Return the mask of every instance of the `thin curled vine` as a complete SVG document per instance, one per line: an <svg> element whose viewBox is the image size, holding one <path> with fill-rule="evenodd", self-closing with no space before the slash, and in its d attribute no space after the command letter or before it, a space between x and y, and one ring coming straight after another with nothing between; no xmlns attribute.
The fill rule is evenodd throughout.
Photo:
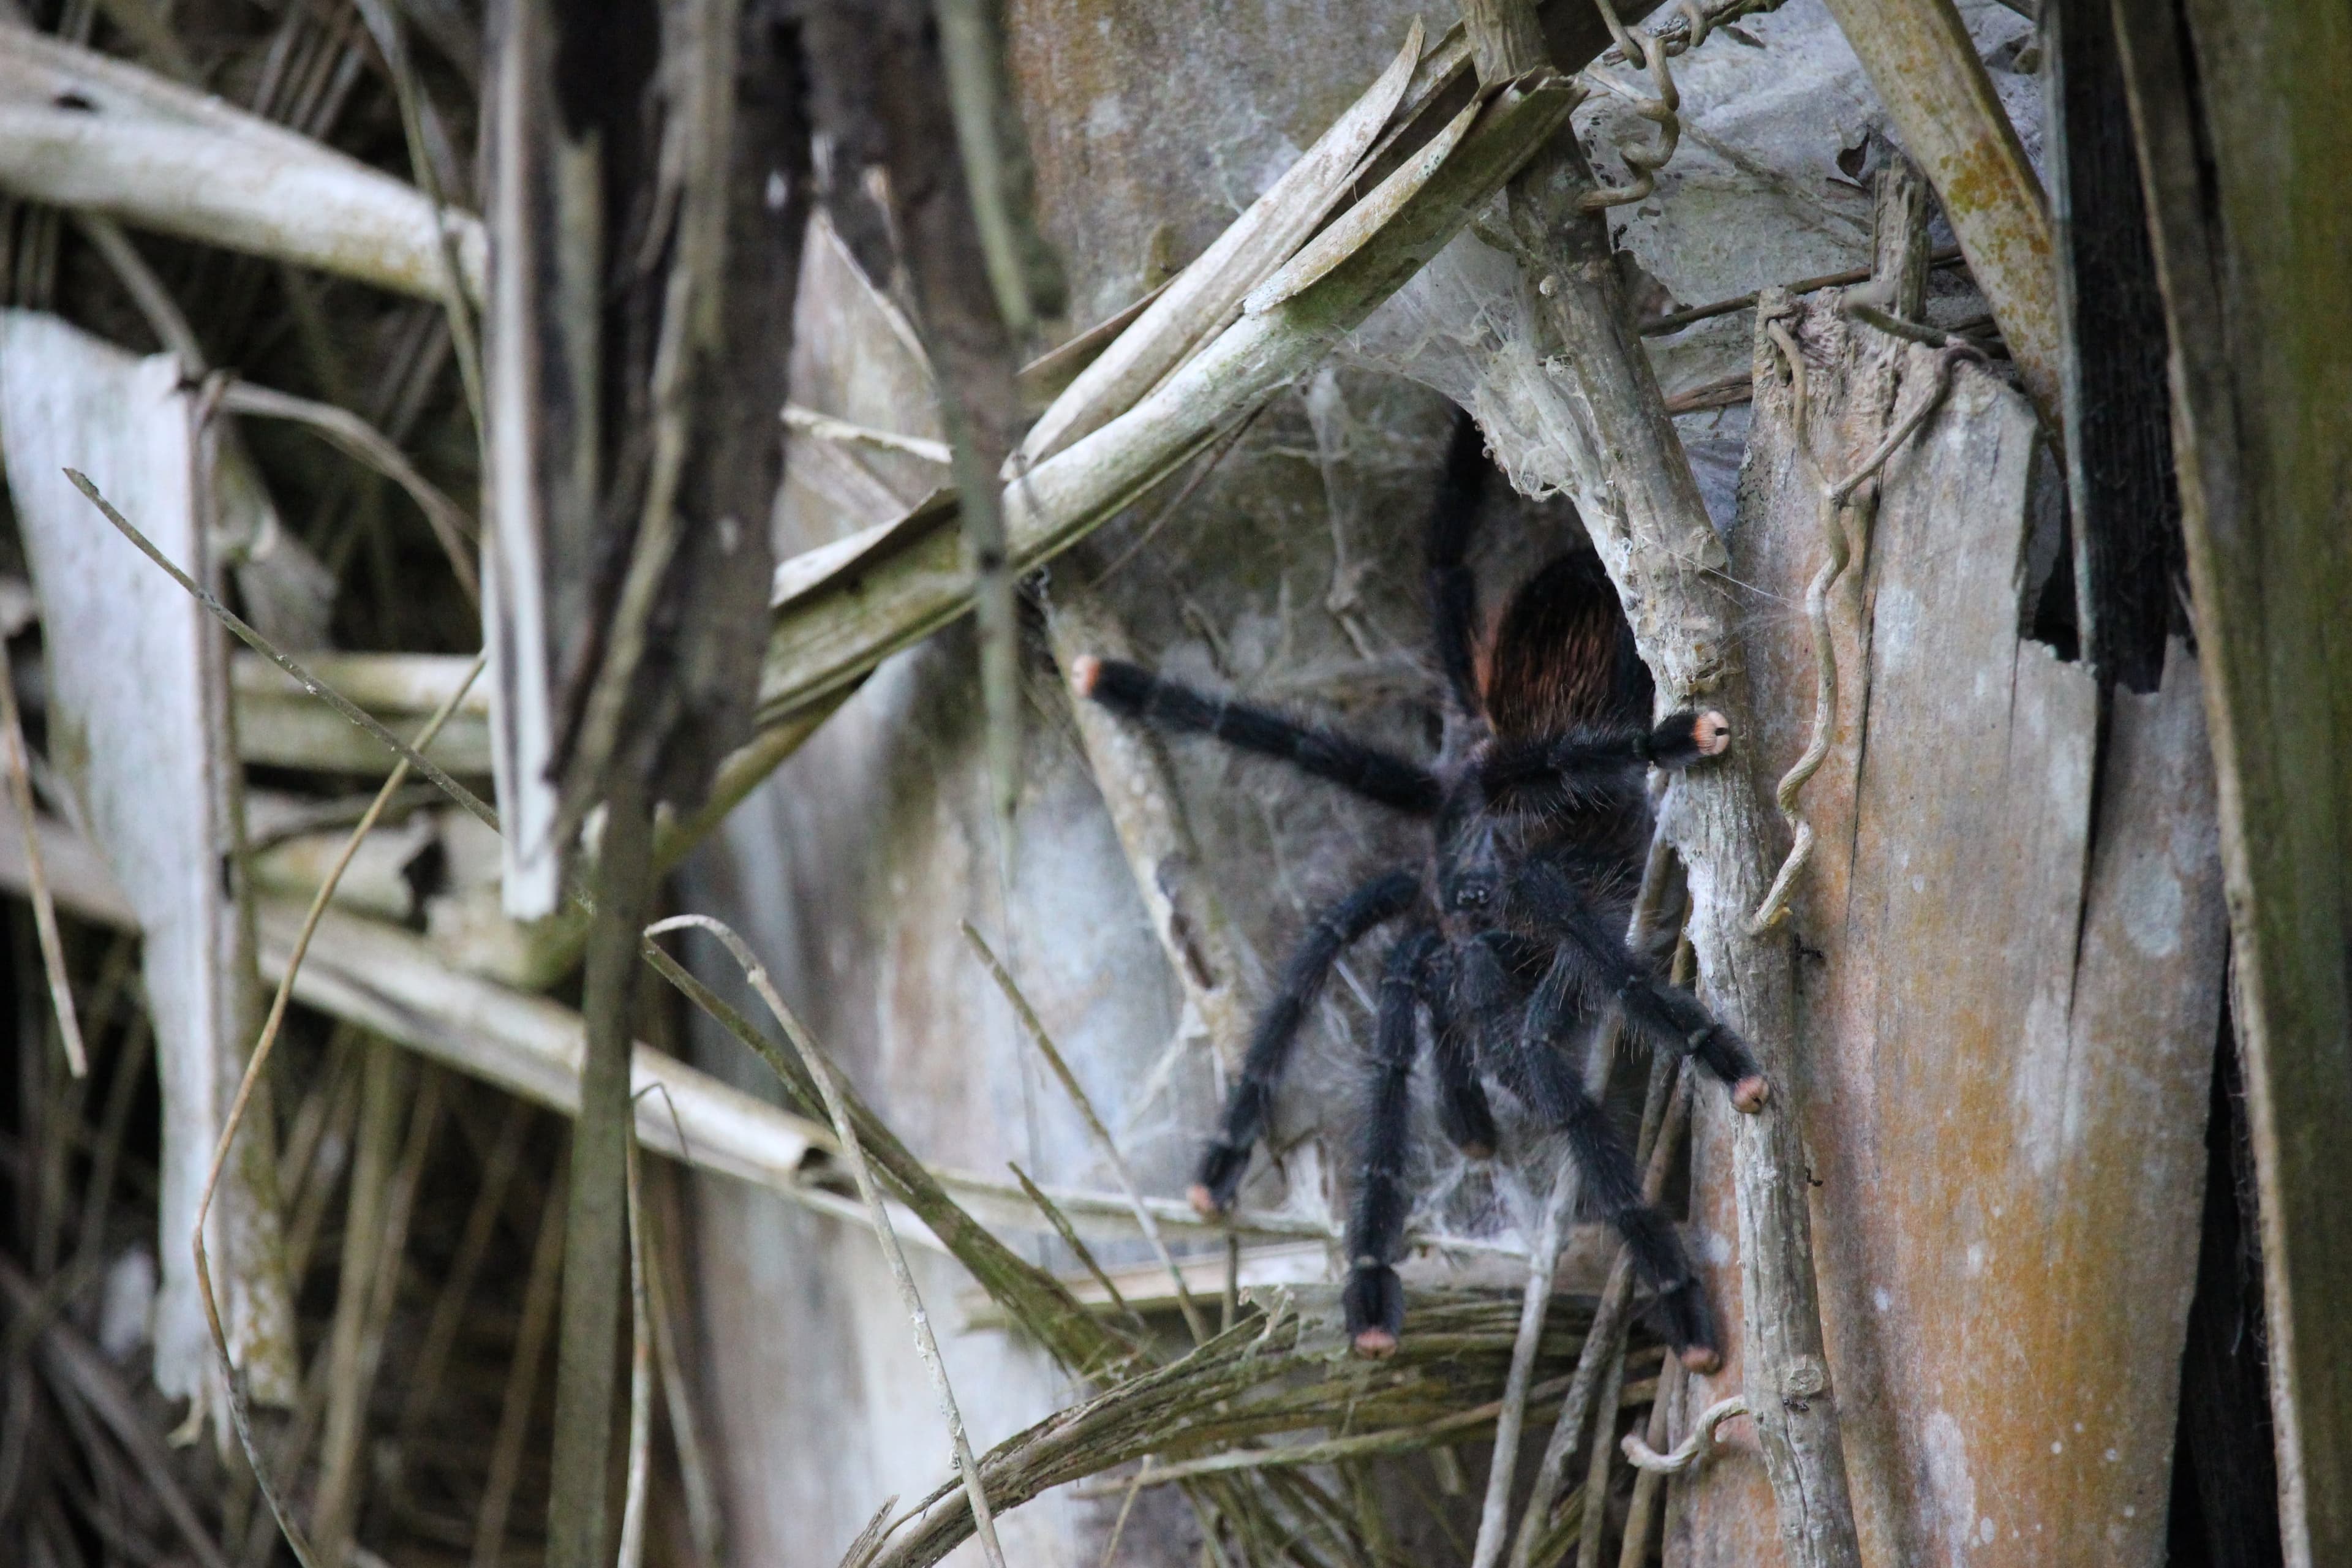
<svg viewBox="0 0 2352 1568"><path fill-rule="evenodd" d="M1669 1453L1660 1454L1651 1447L1639 1429L1626 1433L1619 1448L1636 1471L1672 1476L1695 1468L1703 1460L1717 1427L1725 1421L1748 1414L1745 1395L1735 1395L1719 1401L1704 1411L1685 1440Z"/></svg>
<svg viewBox="0 0 2352 1568"><path fill-rule="evenodd" d="M1657 172L1674 157L1680 138L1680 96L1667 61L1701 45L1715 28L1743 16L1776 10L1783 0L1676 0L1672 17L1643 38L1624 26L1612 0L1593 0L1613 42L1596 65L1580 74L1580 81L1628 100L1636 115L1658 126L1658 141L1651 146L1622 145L1617 151L1633 177L1624 185L1595 188L1580 199L1580 209L1589 214L1641 201L1654 194ZM1649 73L1655 96L1646 98L1596 66L1623 62Z"/></svg>
<svg viewBox="0 0 2352 1568"><path fill-rule="evenodd" d="M1831 484L1812 449L1809 376L1802 352L1782 321L1794 312L1793 304L1764 321L1764 328L1786 367L1791 390L1791 441L1817 491L1817 518L1828 555L1807 586L1804 604L1816 674L1815 708L1808 746L1775 786L1775 804L1792 835L1792 847L1747 926L1749 935L1760 935L1786 919L1793 886L1811 858L1816 833L1797 808L1799 795L1825 761L1837 710L1839 674L1827 611L1829 593L1866 544L1857 521L1851 534L1843 520L1848 503L1941 405L1959 363L1984 363L1980 351L1934 329L1904 322L1859 300L1843 304L1842 312L1876 329L1938 346L1932 381L1926 395L1849 476Z"/></svg>

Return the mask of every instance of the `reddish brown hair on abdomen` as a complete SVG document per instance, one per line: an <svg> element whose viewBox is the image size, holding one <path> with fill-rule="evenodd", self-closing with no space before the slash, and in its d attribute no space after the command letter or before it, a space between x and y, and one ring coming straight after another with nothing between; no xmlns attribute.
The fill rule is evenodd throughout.
<svg viewBox="0 0 2352 1568"><path fill-rule="evenodd" d="M1587 724L1616 721L1648 722L1651 682L1635 655L1615 590L1593 552L1581 551L1555 559L1514 592L1480 647L1476 672L1484 707L1497 737L1507 741L1529 740Z"/></svg>

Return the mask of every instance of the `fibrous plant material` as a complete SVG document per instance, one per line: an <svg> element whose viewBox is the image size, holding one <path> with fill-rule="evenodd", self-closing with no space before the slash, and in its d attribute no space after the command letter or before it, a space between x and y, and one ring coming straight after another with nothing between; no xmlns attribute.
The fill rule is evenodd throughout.
<svg viewBox="0 0 2352 1568"><path fill-rule="evenodd" d="M334 907L338 880L327 876L310 884L330 897L294 970L292 1000L394 1041L434 1061L565 1116L576 1115L583 1023L577 1010L451 966L448 959L405 930ZM633 1052L631 1083L637 1140L645 1146L700 1170L751 1184L840 1216L839 1172L826 1168L834 1141L824 1124L756 1098L642 1044ZM82 919L124 929L136 929L126 897L88 844L44 816L35 824L62 909ZM944 1193L993 1226L1035 1230L1041 1207L1012 1184L942 1168L931 1173ZM1131 1202L1121 1194L1055 1188L1043 1199L1099 1240L1129 1240L1141 1235ZM263 897L258 910L259 957L266 972L285 973L306 924L303 907L278 897ZM1244 1210L1227 1217L1223 1228L1248 1239L1328 1241L1332 1232L1321 1220ZM1204 1235L1210 1227L1181 1201L1146 1197L1153 1223L1166 1231ZM0 813L0 887L27 889L26 867L6 851L22 832Z"/></svg>
<svg viewBox="0 0 2352 1568"><path fill-rule="evenodd" d="M1179 1360L1117 1383L1000 1445L982 1458L981 1473L996 1505L1006 1510L1055 1487L1153 1455L1149 1485L1331 1461L1475 1438L1496 1418L1497 1403L1463 1409L1462 1391L1496 1386L1510 1358L1518 1308L1509 1298L1435 1293L1414 1300L1419 1331L1393 1357L1370 1367L1350 1357L1335 1289L1318 1289L1265 1300L1262 1314L1247 1318ZM971 1520L944 1489L911 1508L865 1553L853 1553L845 1568L929 1568L971 1532ZM1555 1375L1580 1342L1581 1324L1557 1322L1543 1336L1537 1369ZM1332 1426L1336 1409L1362 1435L1303 1446L1267 1444L1265 1439ZM1559 1396L1557 1375L1537 1384L1536 1397L1545 1405Z"/></svg>
<svg viewBox="0 0 2352 1568"><path fill-rule="evenodd" d="M972 579L988 763L1000 860L1008 860L1020 783L1019 626L996 478L1016 443L1025 411L1016 381L1021 353L1038 320L1060 313L1066 295L1059 264L1038 233L1024 130L1005 84L998 7L979 0L871 0L862 4L812 6L804 23L808 50L824 89L815 97L817 131L830 147L825 206L869 278L886 280L905 304L933 371L931 389L960 493L964 559Z"/></svg>
<svg viewBox="0 0 2352 1568"><path fill-rule="evenodd" d="M404 762L395 766L331 865L312 900L223 1122L198 1205L191 1242L195 1277L237 1435L258 1487L295 1555L310 1568L309 1546L284 1510L251 1436L245 1393L249 1377L224 1331L210 1273L205 1219L284 1023L289 999L308 946L344 870L406 777ZM372 1384L396 1271L369 1298L363 1293L373 1255L347 1248L335 1335L336 1392L342 1395L330 1409L329 1446L322 1487L327 1500L320 1512L331 1552L342 1553L357 1501L351 1479L367 1385ZM430 1136L436 1079L420 1106L411 1157L404 1161L403 1196L386 1202L381 1214L364 1205L373 1162L362 1160L352 1186L353 1244L389 1239L394 1259L402 1248L425 1136ZM402 1096L394 1088L379 1084L362 1139L372 1147L379 1116L393 1115ZM420 744L428 743L461 701L473 677L469 675L420 731ZM395 1073L403 1064L387 1060L392 1044L381 1041L371 1056L372 1073ZM84 493L104 504L84 479Z"/></svg>
<svg viewBox="0 0 2352 1568"><path fill-rule="evenodd" d="M1135 1363L1139 1352L1133 1342L1087 1312L1055 1277L1019 1256L966 1213L932 1173L917 1159L845 1081L835 1084L846 1115L854 1120L866 1157L879 1176L970 1271L980 1285L1066 1366L1081 1376L1098 1377ZM641 950L647 963L692 1003L751 1050L774 1072L789 1095L807 1111L822 1115L826 1100L806 1068L648 939Z"/></svg>
<svg viewBox="0 0 2352 1568"><path fill-rule="evenodd" d="M5 640L10 628L0 626L0 748L5 748L0 769L5 772L10 800L18 816L26 877L45 973L67 1063L74 1078L87 1076L87 1055L68 980L56 918L56 905L47 881L37 828L29 755L16 689L16 675Z"/></svg>
<svg viewBox="0 0 2352 1568"><path fill-rule="evenodd" d="M494 237L486 323L484 429L492 546L483 641L498 651L495 763L506 816L505 906L517 918L544 918L562 904L576 835L601 812L584 969L585 1044L572 1153L549 1524L551 1568L588 1568L611 1557L607 1473L625 1258L635 951L654 898L656 811L700 805L725 756L746 736L770 557L766 526L782 458L777 430L808 181L799 32L767 5L717 0L584 7L554 0L509 0L491 33L485 208Z"/></svg>
<svg viewBox="0 0 2352 1568"><path fill-rule="evenodd" d="M1748 924L1753 933L1766 932L1786 917L1790 895L1811 852L1815 829L1796 810L1800 792L1827 757L1838 710L1838 670L1828 620L1828 595L1847 569L1853 552L1842 514L1863 485L1874 479L1898 448L1922 427L1944 399L1953 372L1960 363L1982 363L1982 355L1965 343L1948 343L1937 354L1936 377L1911 408L1851 472L1833 481L1822 472L1802 413L1811 401L1804 356L1779 320L1790 307L1787 294L1768 289L1759 302L1759 322L1775 345L1790 383L1797 416L1792 439L1807 463L1819 497L1817 514L1826 558L1805 587L1804 609L1816 656L1815 707L1811 737L1803 754L1782 774L1774 790L1775 804L1791 834L1791 847Z"/></svg>
<svg viewBox="0 0 2352 1568"><path fill-rule="evenodd" d="M1595 1420L1594 1445L1603 1447L1622 1397L1622 1386L1604 1395L1596 1393L1597 1383L1619 1380L1631 1319L1633 1270L1622 1251L1613 1261L1592 1316L1587 1338L1547 1443L1512 1548L1512 1568L1555 1561L1557 1545L1572 1527L1571 1507L1580 1494L1589 1500L1605 1495L1605 1468L1601 1486L1590 1486L1582 1494L1562 1493L1562 1481L1589 1419ZM1643 1194L1652 1203L1662 1194L1691 1109L1678 1072L1654 1063L1643 1127ZM1678 966L1687 973L1689 947L1686 940L1678 952Z"/></svg>
<svg viewBox="0 0 2352 1568"><path fill-rule="evenodd" d="M1535 1358L1549 1304L1561 1231L1580 1184L1570 1166L1563 1164L1554 1172L1551 1185L1530 1241L1528 1276L1496 1432L1488 1476L1472 1560L1473 1568L1491 1568L1500 1556L1507 1541L1513 1480Z"/></svg>
<svg viewBox="0 0 2352 1568"><path fill-rule="evenodd" d="M472 556L479 530L473 519L421 473L392 442L361 418L341 408L232 379L220 394L220 407L226 412L289 420L315 428L327 439L401 486L423 510L467 598L478 603L479 588Z"/></svg>

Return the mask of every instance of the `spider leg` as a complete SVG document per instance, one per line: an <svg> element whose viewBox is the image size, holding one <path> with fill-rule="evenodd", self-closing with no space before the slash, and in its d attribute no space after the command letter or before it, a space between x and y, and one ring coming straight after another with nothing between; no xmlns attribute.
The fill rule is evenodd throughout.
<svg viewBox="0 0 2352 1568"><path fill-rule="evenodd" d="M1466 1156L1476 1161L1491 1158L1500 1144L1490 1104L1478 1077L1479 1010L1474 1005L1468 1016L1457 1005L1463 967L1442 948L1432 955L1421 976L1421 995L1429 1009L1438 1090L1436 1110L1444 1134ZM1467 966L1494 968L1494 953L1482 943L1475 948ZM1498 971L1483 989L1501 1001L1505 999Z"/></svg>
<svg viewBox="0 0 2352 1568"><path fill-rule="evenodd" d="M1423 985L1423 972L1439 939L1426 928L1408 931L1391 947L1381 980L1369 1092L1369 1113L1361 1133L1359 1176L1347 1234L1348 1273L1342 1297L1347 1330L1357 1354L1383 1357L1396 1349L1403 1318L1402 1288L1393 1268L1410 1205L1404 1179L1410 1152L1410 1077L1416 1047L1416 1002Z"/></svg>
<svg viewBox="0 0 2352 1568"><path fill-rule="evenodd" d="M1219 1132L1206 1147L1189 1196L1194 1208L1206 1216L1229 1210L1247 1167L1251 1151L1264 1130L1275 1089L1284 1073L1296 1036L1340 952L1376 926L1404 912L1420 894L1420 879L1413 873L1396 869L1373 879L1318 914L1286 963L1277 992L1257 1019L1241 1073L1230 1090Z"/></svg>
<svg viewBox="0 0 2352 1568"><path fill-rule="evenodd" d="M1756 1060L1738 1034L1716 1019L1688 992L1661 983L1633 959L1619 934L1608 928L1559 868L1537 860L1517 879L1516 888L1537 921L1563 941L1559 952L1576 963L1587 992L1612 997L1621 1005L1627 1028L1654 1048L1693 1058L1729 1088L1734 1106L1750 1115L1760 1110L1770 1090Z"/></svg>
<svg viewBox="0 0 2352 1568"><path fill-rule="evenodd" d="M1704 1294L1670 1221L1643 1200L1641 1182L1631 1155L1555 1043L1559 1035L1586 1015L1578 994L1573 942L1563 941L1528 1005L1526 1024L1503 1062L1505 1079L1539 1118L1564 1133L1594 1209L1622 1236L1636 1275L1654 1290L1666 1337L1687 1367L1704 1373L1719 1364Z"/></svg>
<svg viewBox="0 0 2352 1568"><path fill-rule="evenodd" d="M1243 750L1280 760L1376 802L1422 816L1437 811L1443 793L1437 779L1420 764L1337 733L1307 725L1267 710L1230 700L1163 679L1132 663L1085 656L1074 661L1069 676L1076 691L1117 711L1179 731L1205 733Z"/></svg>
<svg viewBox="0 0 2352 1568"><path fill-rule="evenodd" d="M1622 788L1629 770L1646 763L1675 770L1724 752L1731 742L1727 721L1716 711L1685 711L1673 714L1650 730L1630 725L1585 725L1556 735L1496 747L1480 764L1480 781L1487 799L1499 809L1509 811L1550 810L1587 804Z"/></svg>
<svg viewBox="0 0 2352 1568"><path fill-rule="evenodd" d="M1456 707L1465 716L1483 711L1477 683L1475 647L1477 624L1475 581L1465 559L1487 470L1482 436L1469 413L1457 409L1445 467L1430 513L1426 543L1426 570L1436 655Z"/></svg>

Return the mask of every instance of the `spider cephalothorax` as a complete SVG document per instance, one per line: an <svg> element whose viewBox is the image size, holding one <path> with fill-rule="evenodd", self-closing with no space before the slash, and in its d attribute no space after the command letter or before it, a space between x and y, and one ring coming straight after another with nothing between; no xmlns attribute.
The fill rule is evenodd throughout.
<svg viewBox="0 0 2352 1568"><path fill-rule="evenodd" d="M1450 700L1440 755L1423 765L1312 726L1163 680L1136 665L1084 658L1069 672L1078 691L1121 712L1274 757L1433 825L1424 864L1384 871L1318 915L1297 944L1265 1011L1192 1192L1195 1207L1215 1214L1232 1206L1300 1026L1342 951L1381 923L1403 921L1382 973L1348 1249L1345 1310L1354 1348L1371 1356L1393 1351L1402 1324L1402 1290L1395 1270L1408 1211L1409 1082L1426 1012L1440 1123L1447 1137L1474 1159L1493 1154L1497 1132L1482 1079L1489 1074L1568 1140L1593 1203L1624 1237L1636 1269L1657 1295L1663 1328L1686 1363L1704 1371L1717 1363L1705 1304L1674 1228L1643 1201L1632 1160L1563 1048L1612 1006L1636 1038L1695 1058L1727 1086L1740 1110L1759 1110L1767 1087L1744 1043L1628 948L1622 932L1650 826L1645 768L1679 768L1726 750L1731 736L1721 715L1684 710L1650 725L1653 689L1609 581L1590 552L1560 557L1523 584L1481 639L1466 551L1486 464L1475 425L1461 416L1429 529L1428 570L1436 650Z"/></svg>

